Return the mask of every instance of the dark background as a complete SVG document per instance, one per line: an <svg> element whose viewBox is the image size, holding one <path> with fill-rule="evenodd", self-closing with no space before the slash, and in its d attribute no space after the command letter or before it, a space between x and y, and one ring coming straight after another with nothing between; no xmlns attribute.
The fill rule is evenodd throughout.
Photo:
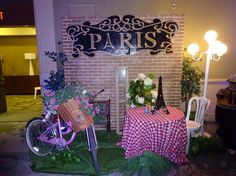
<svg viewBox="0 0 236 176"><path fill-rule="evenodd" d="M35 24L34 20L33 1L34 0L0 0L0 11L3 12L4 19L2 20L0 20L0 26L8 26L27 25L33 25Z"/></svg>

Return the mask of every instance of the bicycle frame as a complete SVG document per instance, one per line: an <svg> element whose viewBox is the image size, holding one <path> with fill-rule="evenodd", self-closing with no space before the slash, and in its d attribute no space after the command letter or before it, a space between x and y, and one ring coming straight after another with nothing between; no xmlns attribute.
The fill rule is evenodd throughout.
<svg viewBox="0 0 236 176"><path fill-rule="evenodd" d="M48 124L50 126L46 128L46 129L41 135L37 137L38 140L44 142L54 145L57 145L65 147L66 146L70 145L74 140L77 135L77 132L74 132L72 128L71 129L71 124L66 122L66 123L68 126L67 130L64 132L61 125L61 118L60 116L55 109L49 106L46 112L46 114L44 118L42 120L43 122ZM95 148L98 149L96 136L95 132L94 127L92 124L93 131L93 135L95 139ZM69 132L73 132L69 140L67 140L62 136L65 135L71 133ZM105 90L103 89L102 89L94 95L92 99L94 100L98 94L99 94ZM89 138L88 131L87 127L86 130L87 139ZM53 121L52 117L55 116L56 114L56 122ZM91 150L90 145L90 141L88 140L89 151ZM93 103L93 101L89 101L92 103Z"/></svg>
<svg viewBox="0 0 236 176"><path fill-rule="evenodd" d="M57 113L57 122L52 124L52 125L48 122L47 118L49 118L48 113L45 118L42 120L47 123L48 123L50 127L47 128L45 132L44 132L38 137L37 138L38 140L49 143L54 145L58 145L67 146L72 143L77 135L77 133L73 131L73 134L72 135L68 141L66 141L63 137L64 134L69 134L72 130L69 124L68 127L66 131L65 132L61 131L64 129L62 129L60 116ZM51 137L47 136L51 133L54 135ZM59 137L56 137L57 132L59 133Z"/></svg>
<svg viewBox="0 0 236 176"><path fill-rule="evenodd" d="M27 123L26 136L27 145L33 153L39 156L46 156L52 152L53 147L55 147L59 150L63 150L66 147L68 150L68 146L74 141L76 136L77 136L78 132L73 131L72 124L70 121L64 121L62 117L58 113L54 108L48 107L49 108L46 112L45 117L37 117L33 119ZM98 147L96 135L95 130L93 123L92 122L91 126L86 127L85 130L87 137L88 148L91 153L94 166L97 173L100 169L97 158L97 151ZM64 135L67 135L69 133L70 137L67 141ZM64 130L64 122L65 122L67 126ZM95 98L98 94L98 93L92 98L96 99ZM46 146L45 143L51 144ZM104 91L104 89L99 92L100 93Z"/></svg>

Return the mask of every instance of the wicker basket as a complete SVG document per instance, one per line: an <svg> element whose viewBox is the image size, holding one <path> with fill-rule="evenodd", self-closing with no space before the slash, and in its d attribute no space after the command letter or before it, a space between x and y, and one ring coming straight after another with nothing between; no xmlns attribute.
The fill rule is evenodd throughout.
<svg viewBox="0 0 236 176"><path fill-rule="evenodd" d="M72 98L68 100L60 105L59 106L57 110L59 114L63 119L64 120L69 123L70 122L71 122L73 131L78 132L82 130L83 130L89 126L93 123L93 117L92 119L91 115L88 115L82 111L81 111L80 107L74 98Z"/></svg>

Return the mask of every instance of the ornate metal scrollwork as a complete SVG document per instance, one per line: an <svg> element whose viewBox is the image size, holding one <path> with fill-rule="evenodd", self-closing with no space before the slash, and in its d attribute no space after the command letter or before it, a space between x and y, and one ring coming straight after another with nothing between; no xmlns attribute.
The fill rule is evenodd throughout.
<svg viewBox="0 0 236 176"><path fill-rule="evenodd" d="M112 55L131 55L136 53L137 51L145 49L151 50L149 54L154 55L162 51L166 53L172 53L172 44L171 39L174 35L178 28L177 23L172 21L166 21L162 22L161 20L156 18L150 23L146 22L131 15L127 15L122 18L118 16L111 16L97 24L93 25L88 21L87 21L80 25L72 25L67 28L67 32L73 42L73 51L72 56L75 58L79 56L81 52L82 52L88 56L94 56L96 51L102 51L108 53Z"/></svg>

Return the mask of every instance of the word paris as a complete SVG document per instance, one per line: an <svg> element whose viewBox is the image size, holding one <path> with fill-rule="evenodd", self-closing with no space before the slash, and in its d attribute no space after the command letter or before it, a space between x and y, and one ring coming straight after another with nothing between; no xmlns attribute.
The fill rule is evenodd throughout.
<svg viewBox="0 0 236 176"><path fill-rule="evenodd" d="M136 18L131 15L127 15L122 18L118 16L111 16L99 23L95 25L91 25L91 23L87 21L80 25L72 25L67 28L67 32L73 42L73 50L72 57L77 58L80 54L82 52L88 56L94 56L96 51L101 51L109 53L109 54L118 56L121 55L128 55L135 54L138 50L149 49L152 56L162 51L166 53L172 53L172 44L171 39L174 35L178 28L177 23L172 21L167 21L163 22L159 19L155 18L152 23L148 23Z"/></svg>

